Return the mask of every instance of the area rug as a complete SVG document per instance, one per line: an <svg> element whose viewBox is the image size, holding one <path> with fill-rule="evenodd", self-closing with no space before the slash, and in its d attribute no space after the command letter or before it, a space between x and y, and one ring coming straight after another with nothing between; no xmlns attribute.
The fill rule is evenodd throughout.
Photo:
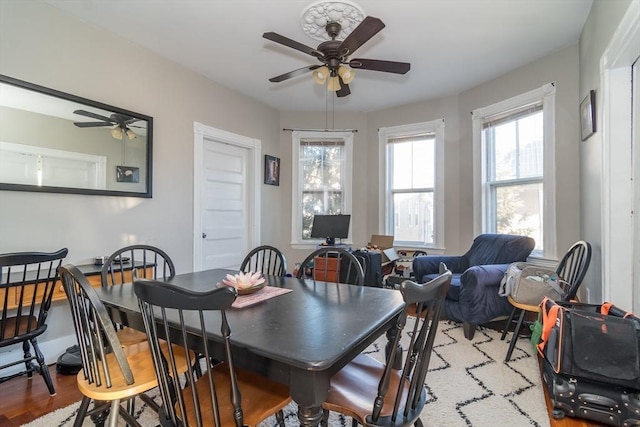
<svg viewBox="0 0 640 427"><path fill-rule="evenodd" d="M487 328L480 328L472 341L465 340L461 324L445 321L439 323L439 328L426 381L429 399L420 417L425 427L489 426L550 426L544 399L537 360L529 340L521 338L517 343L510 361L503 362L509 343L500 340L500 332ZM79 402L46 415L24 426L27 427L72 427ZM142 426L154 426L158 424L154 412L141 405L136 415ZM382 337L365 351L377 358L383 358L386 337ZM286 427L298 426L295 404L290 404L285 410ZM332 413L328 424L333 427L351 426L351 418ZM277 424L274 416L262 422L259 427L273 427ZM84 426L92 426L91 420L85 420Z"/></svg>

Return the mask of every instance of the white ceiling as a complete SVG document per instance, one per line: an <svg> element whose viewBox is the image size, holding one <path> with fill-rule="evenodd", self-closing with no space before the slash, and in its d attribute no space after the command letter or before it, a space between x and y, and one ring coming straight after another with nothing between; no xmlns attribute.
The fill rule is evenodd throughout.
<svg viewBox="0 0 640 427"><path fill-rule="evenodd" d="M350 86L352 95L334 100L336 111L365 112L403 104L457 94L578 41L593 0L359 0L357 4L366 15L380 18L387 26L355 52L352 57L411 62L411 70L405 75L359 70ZM310 0L44 0L49 4L94 25L108 30L149 49L217 82L284 111L325 111L327 90L314 83L310 73L279 83L270 83L268 78L318 62L315 58L262 38L262 33L272 31L314 48L320 43L303 33L299 21Z"/></svg>

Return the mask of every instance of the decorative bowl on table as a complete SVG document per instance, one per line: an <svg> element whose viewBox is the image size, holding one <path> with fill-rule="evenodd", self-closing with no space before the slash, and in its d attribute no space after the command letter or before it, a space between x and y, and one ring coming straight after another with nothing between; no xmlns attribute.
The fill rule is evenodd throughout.
<svg viewBox="0 0 640 427"><path fill-rule="evenodd" d="M260 272L253 273L249 272L245 273L241 272L235 275L227 274L226 276L222 281L224 285L236 288L238 295L246 295L258 291L266 286L266 281Z"/></svg>

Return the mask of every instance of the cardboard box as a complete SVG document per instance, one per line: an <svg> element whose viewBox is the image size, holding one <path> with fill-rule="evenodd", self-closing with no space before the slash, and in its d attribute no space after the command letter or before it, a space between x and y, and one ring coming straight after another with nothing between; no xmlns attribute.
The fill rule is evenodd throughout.
<svg viewBox="0 0 640 427"><path fill-rule="evenodd" d="M390 261L390 258L385 254L384 250L393 248L394 236L384 235L372 235L369 243L372 248L376 246L381 253L383 263L386 263Z"/></svg>

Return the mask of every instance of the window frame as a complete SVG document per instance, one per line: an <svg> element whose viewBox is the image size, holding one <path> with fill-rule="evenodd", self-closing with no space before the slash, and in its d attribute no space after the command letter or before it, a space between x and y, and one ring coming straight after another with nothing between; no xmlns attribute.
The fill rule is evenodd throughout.
<svg viewBox="0 0 640 427"><path fill-rule="evenodd" d="M434 203L434 240L432 244L417 245L413 242L394 241L394 244L410 247L434 249L440 251L444 250L444 141L445 119L438 119L430 121L380 128L378 132L379 146L379 165L380 175L379 188L383 190L379 202L379 230L388 235L393 235L395 215L392 216L393 208L393 194L391 189L392 181L392 170L388 148L389 140L421 134L433 134L435 142L433 199Z"/></svg>
<svg viewBox="0 0 640 427"><path fill-rule="evenodd" d="M473 200L474 208L474 235L488 232L492 228L489 223L493 217L490 211L491 207L488 202L491 196L489 186L487 182L489 160L489 153L483 130L483 125L497 116L533 104L541 102L543 114L543 175L542 182L544 198L542 215L544 219L542 233L544 241L543 251L533 251L530 258L557 259L556 225L555 156L555 82L551 82L533 90L482 108L473 110L472 115L474 182Z"/></svg>
<svg viewBox="0 0 640 427"><path fill-rule="evenodd" d="M341 166L343 171L344 181L343 197L344 203L344 210L343 214L352 214L353 141L353 132L337 131L292 131L292 175L291 246L295 249L312 249L325 240L317 239L302 240L302 201L303 183L302 176L300 172L300 150L302 142L306 140L342 140L345 152L345 164ZM348 244L352 244L352 224L350 224L348 239L343 239L343 243Z"/></svg>

